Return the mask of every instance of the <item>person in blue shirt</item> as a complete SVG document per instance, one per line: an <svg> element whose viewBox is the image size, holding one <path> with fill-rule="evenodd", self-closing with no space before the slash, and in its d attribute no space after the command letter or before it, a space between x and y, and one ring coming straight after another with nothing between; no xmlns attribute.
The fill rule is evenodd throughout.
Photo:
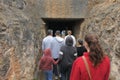
<svg viewBox="0 0 120 80"><path fill-rule="evenodd" d="M52 52L52 56L55 61L58 60L59 56L59 54L61 46L65 45L64 44L64 40L60 35L60 31L58 29L55 33L55 37L53 38L52 45L52 50L51 48ZM55 79L58 79L59 73L58 69L59 71L59 65L53 65L53 74L55 74Z"/></svg>
<svg viewBox="0 0 120 80"><path fill-rule="evenodd" d="M43 51L48 48L50 48L50 50L52 46L51 45L53 38L52 34L53 36L53 31L49 29L47 32L47 36L43 39L42 44L42 51Z"/></svg>

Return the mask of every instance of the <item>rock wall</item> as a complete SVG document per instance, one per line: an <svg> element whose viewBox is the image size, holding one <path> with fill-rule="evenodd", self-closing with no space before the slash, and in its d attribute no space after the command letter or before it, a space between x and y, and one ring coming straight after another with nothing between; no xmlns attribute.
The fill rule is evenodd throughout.
<svg viewBox="0 0 120 80"><path fill-rule="evenodd" d="M38 0L0 0L0 80L32 80L35 78L36 74L36 65L38 60L39 51L41 43L40 43L42 39L44 32L42 34L41 27L42 23L39 11L38 11L40 8L39 3L41 2Z"/></svg>
<svg viewBox="0 0 120 80"><path fill-rule="evenodd" d="M91 10L88 16L88 18L86 18L81 27L80 34L81 38L83 38L83 35L87 34L85 33L93 32L99 35L101 43L107 53L111 59L111 71L110 80L120 80L120 76L119 78L120 72L120 4L119 0L118 1L116 0L108 0L100 4L95 5Z"/></svg>
<svg viewBox="0 0 120 80"><path fill-rule="evenodd" d="M43 0L42 4L43 3L44 4L43 8L44 6L42 13L45 13L41 16L44 18L85 18L87 12L87 8L88 0Z"/></svg>

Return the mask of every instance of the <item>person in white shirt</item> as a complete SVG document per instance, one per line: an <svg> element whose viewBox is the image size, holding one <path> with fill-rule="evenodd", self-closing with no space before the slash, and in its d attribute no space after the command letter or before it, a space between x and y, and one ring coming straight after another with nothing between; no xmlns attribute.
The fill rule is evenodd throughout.
<svg viewBox="0 0 120 80"><path fill-rule="evenodd" d="M73 40L73 44L74 48L76 44L76 39L75 38L72 34L72 31L70 30L68 30L67 33L69 35L65 36L65 40L66 42L66 38L69 36L71 36Z"/></svg>
<svg viewBox="0 0 120 80"><path fill-rule="evenodd" d="M55 34L55 37L53 38L52 45L52 50L51 48L52 52L52 56L55 61L58 60L59 56L59 54L61 46L65 45L64 44L64 40L60 35L60 30L57 30ZM60 77L59 74L59 65L53 65L53 72L55 75L55 80L59 79L57 78Z"/></svg>
<svg viewBox="0 0 120 80"><path fill-rule="evenodd" d="M52 37L53 34L53 31L49 29L47 32L47 36L43 39L42 44L42 51L43 51L48 48L50 48L51 50L52 46L53 35Z"/></svg>

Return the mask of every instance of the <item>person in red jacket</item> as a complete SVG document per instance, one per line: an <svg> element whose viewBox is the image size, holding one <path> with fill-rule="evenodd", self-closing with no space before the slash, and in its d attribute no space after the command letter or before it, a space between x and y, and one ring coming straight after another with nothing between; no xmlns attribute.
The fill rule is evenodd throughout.
<svg viewBox="0 0 120 80"><path fill-rule="evenodd" d="M53 74L52 70L53 72L53 66L52 68L53 64L57 64L59 61L60 60L54 61L54 60L51 55L51 51L50 48L48 48L44 50L44 54L41 58L39 62L39 68L41 71L42 69L45 75L45 79L48 80L52 80Z"/></svg>
<svg viewBox="0 0 120 80"><path fill-rule="evenodd" d="M107 55L105 55L102 48L99 43L98 38L95 34L89 34L85 36L85 42L84 44L87 50L88 51L83 53L85 54L83 56L85 57L86 61L88 64L89 69L91 77L91 79L90 79L90 77L87 71L84 61L82 57L77 58L74 62L72 66L72 72L71 70L70 80L89 80L93 79L91 80L107 80L109 79L110 69L110 61Z"/></svg>

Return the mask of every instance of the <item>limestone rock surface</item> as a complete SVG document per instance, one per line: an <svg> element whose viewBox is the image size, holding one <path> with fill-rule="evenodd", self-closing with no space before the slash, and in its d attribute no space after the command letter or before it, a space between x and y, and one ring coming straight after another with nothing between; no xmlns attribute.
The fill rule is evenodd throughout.
<svg viewBox="0 0 120 80"><path fill-rule="evenodd" d="M96 5L92 8L88 16L82 24L80 32L81 32L81 36L86 34L90 32L93 32L97 34L100 38L101 43L106 52L109 56L111 60L111 69L110 80L120 80L120 52L120 4L119 0L118 1L116 0L108 0L104 2Z"/></svg>

